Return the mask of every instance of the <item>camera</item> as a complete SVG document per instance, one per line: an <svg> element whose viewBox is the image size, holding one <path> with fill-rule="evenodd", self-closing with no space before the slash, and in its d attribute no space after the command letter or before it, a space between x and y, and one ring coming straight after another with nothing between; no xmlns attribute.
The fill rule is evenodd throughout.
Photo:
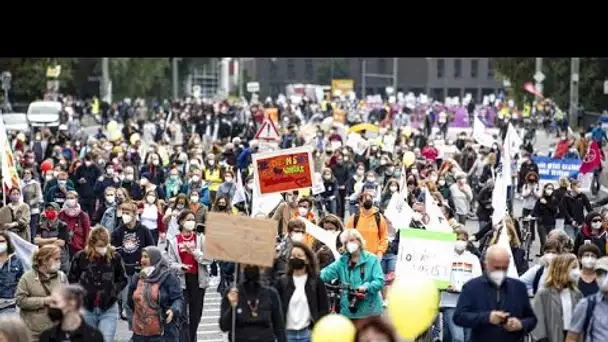
<svg viewBox="0 0 608 342"><path fill-rule="evenodd" d="M365 298L365 293L360 292L355 289L351 288L348 292L347 297L349 305L349 311L352 313L356 313L358 308L357 309L357 304Z"/></svg>

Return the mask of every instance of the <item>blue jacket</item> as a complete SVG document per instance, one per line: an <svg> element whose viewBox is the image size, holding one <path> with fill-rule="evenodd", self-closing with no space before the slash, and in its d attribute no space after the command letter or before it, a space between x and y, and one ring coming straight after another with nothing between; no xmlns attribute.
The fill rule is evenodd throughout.
<svg viewBox="0 0 608 342"><path fill-rule="evenodd" d="M119 184L120 183L114 182L114 177L107 177L103 176L103 177L98 179L94 186L94 190L96 197L96 199L98 199L101 201L105 200L104 199L106 187L107 188L111 186L115 188L117 188Z"/></svg>
<svg viewBox="0 0 608 342"><path fill-rule="evenodd" d="M0 269L0 298L5 299L11 299L15 298L15 292L18 283L21 277L24 273L24 267L22 261L17 255L13 254L9 256L8 260L4 263ZM11 307L15 307L14 303ZM0 311L2 309L0 306Z"/></svg>
<svg viewBox="0 0 608 342"><path fill-rule="evenodd" d="M607 139L608 139L608 137L605 130L601 127L594 127L591 132L593 138L598 144L601 143L602 140Z"/></svg>
<svg viewBox="0 0 608 342"><path fill-rule="evenodd" d="M252 162L252 157L253 149L250 147L245 149L238 155L237 162L237 168L241 170L247 169Z"/></svg>
<svg viewBox="0 0 608 342"><path fill-rule="evenodd" d="M44 196L44 201L45 205L46 205L52 202L56 202L61 207L65 203L66 197L66 193L60 191L58 185L54 185L46 190ZM72 187L69 181L66 185L67 192L76 190Z"/></svg>
<svg viewBox="0 0 608 342"><path fill-rule="evenodd" d="M350 313L348 297L345 292L341 298L340 313L347 317L356 319L382 315L382 300L380 292L384 285L384 275L378 258L373 254L366 251L361 251L361 255L358 262L352 270L349 267L349 262L350 254L345 254L321 271L320 277L322 281L327 283L335 279L339 279L340 283L345 285L348 284L352 288L357 288L363 285L367 287L366 297L357 305L358 309L356 313Z"/></svg>
<svg viewBox="0 0 608 342"><path fill-rule="evenodd" d="M460 294L453 318L455 324L467 328L472 328L470 342L521 342L525 335L533 330L538 322L531 306L526 287L520 280L507 277L500 287L496 288L486 274L470 280L464 286ZM508 312L511 317L516 317L521 321L523 328L518 332L509 332L502 326L494 325L489 322L490 313L495 310Z"/></svg>

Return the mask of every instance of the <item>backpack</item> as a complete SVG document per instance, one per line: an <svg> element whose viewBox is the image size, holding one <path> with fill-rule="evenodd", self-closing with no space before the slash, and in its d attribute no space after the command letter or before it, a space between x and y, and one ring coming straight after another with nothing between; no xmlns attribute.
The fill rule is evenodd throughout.
<svg viewBox="0 0 608 342"><path fill-rule="evenodd" d="M533 294L535 294L537 293L541 277L544 272L545 266L541 266L537 271L534 277L533 282Z"/></svg>
<svg viewBox="0 0 608 342"><path fill-rule="evenodd" d="M376 212L374 213L376 225L378 230L378 236L380 239L380 228L381 218L381 214L380 212ZM353 228L356 229L360 216L360 212L357 212L354 217Z"/></svg>

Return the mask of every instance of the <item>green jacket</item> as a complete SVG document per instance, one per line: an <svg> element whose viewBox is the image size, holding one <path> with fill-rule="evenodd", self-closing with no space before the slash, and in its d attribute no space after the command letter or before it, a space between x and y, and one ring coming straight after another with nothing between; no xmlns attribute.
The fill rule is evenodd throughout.
<svg viewBox="0 0 608 342"><path fill-rule="evenodd" d="M380 291L384 286L384 275L379 261L376 255L365 251L361 251L361 255L355 267L351 270L349 268L349 262L350 254L346 253L334 262L322 270L320 276L321 280L326 283L338 278L340 283L346 285L346 284L355 289L363 285L367 288L366 296L362 301L357 304L357 313L350 312L349 307L348 295L344 292L341 297L341 308L340 313L347 317L357 319L382 315L382 299Z"/></svg>

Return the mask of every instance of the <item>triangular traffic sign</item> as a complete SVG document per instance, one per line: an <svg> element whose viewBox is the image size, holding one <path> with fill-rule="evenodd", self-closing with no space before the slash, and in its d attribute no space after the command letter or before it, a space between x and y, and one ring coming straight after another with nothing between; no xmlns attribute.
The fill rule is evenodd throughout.
<svg viewBox="0 0 608 342"><path fill-rule="evenodd" d="M272 120L266 119L262 124L255 135L255 139L265 141L275 141L280 139L280 135L277 129Z"/></svg>

